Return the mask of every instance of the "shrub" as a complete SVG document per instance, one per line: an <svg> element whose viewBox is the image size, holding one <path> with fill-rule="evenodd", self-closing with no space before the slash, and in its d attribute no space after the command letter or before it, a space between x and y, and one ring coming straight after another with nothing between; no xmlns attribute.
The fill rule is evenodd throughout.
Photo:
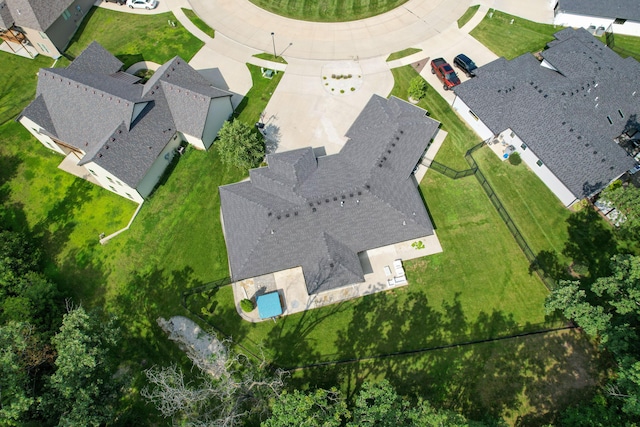
<svg viewBox="0 0 640 427"><path fill-rule="evenodd" d="M240 306L243 311L248 313L254 310L255 308L255 306L253 302L249 299L244 299L240 301Z"/></svg>
<svg viewBox="0 0 640 427"><path fill-rule="evenodd" d="M344 89L343 91L341 88L340 93L344 93Z"/></svg>
<svg viewBox="0 0 640 427"><path fill-rule="evenodd" d="M520 154L516 152L512 153L511 153L508 159L511 164L515 166L516 166L522 163L522 160Z"/></svg>
<svg viewBox="0 0 640 427"><path fill-rule="evenodd" d="M426 96L427 91L427 87L426 82L422 77L418 75L411 80L408 92L408 96L416 100L419 100Z"/></svg>
<svg viewBox="0 0 640 427"><path fill-rule="evenodd" d="M265 154L265 146L263 138L258 136L257 132L252 127L245 123L238 120L234 120L225 122L218 134L218 138L215 144L218 153L222 161L226 164L230 164L242 169L248 169L258 166L264 158Z"/></svg>
<svg viewBox="0 0 640 427"><path fill-rule="evenodd" d="M355 91L355 87L351 87L350 91L351 89L351 91Z"/></svg>

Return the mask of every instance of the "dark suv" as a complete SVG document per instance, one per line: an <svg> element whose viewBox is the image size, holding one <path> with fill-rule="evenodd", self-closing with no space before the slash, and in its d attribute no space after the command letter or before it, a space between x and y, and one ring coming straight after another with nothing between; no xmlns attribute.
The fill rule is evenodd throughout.
<svg viewBox="0 0 640 427"><path fill-rule="evenodd" d="M126 0L104 0L102 1L107 2L116 3L120 5L124 5L126 2Z"/></svg>
<svg viewBox="0 0 640 427"><path fill-rule="evenodd" d="M470 58L463 54L460 54L454 58L454 65L464 72L468 77L474 77L475 75L474 71L478 68L474 62Z"/></svg>

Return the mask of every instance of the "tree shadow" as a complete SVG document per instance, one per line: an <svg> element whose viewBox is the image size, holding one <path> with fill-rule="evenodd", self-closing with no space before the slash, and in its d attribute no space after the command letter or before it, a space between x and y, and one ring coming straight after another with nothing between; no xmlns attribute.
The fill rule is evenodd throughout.
<svg viewBox="0 0 640 427"><path fill-rule="evenodd" d="M8 184L17 174L22 161L18 156L8 155L0 153L0 229L6 229L12 231L17 231L28 230L28 223L24 211L24 207L21 203L11 202L11 191Z"/></svg>
<svg viewBox="0 0 640 427"><path fill-rule="evenodd" d="M581 338L564 332L525 336L515 336L542 329L547 325L518 324L511 315L498 310L482 311L473 317L466 313L460 301L460 294L436 307L421 293L412 294L410 298L400 298L402 290L397 290L396 294L382 293L365 297L353 309L352 319L336 339L337 353L331 357L344 361L337 364L313 367L296 371L291 380L291 388L330 387L342 383L344 395L351 401L358 392L363 381L387 378L402 395L429 399L437 405L462 412L473 420L494 420L510 416L515 418L525 402L533 415L524 418L520 425L543 425L569 402L573 402L594 385L593 370L585 366L592 363L591 355L575 358L574 341ZM285 336L287 344L297 343L305 337L293 334ZM310 345L302 344L303 352Z"/></svg>
<svg viewBox="0 0 640 427"><path fill-rule="evenodd" d="M617 251L617 244L615 240L614 235L609 225L605 223L593 209L584 209L580 211L572 214L567 220L569 238L563 250L563 254L573 260L573 262L585 266L588 270L591 278L604 277L610 275L610 259Z"/></svg>

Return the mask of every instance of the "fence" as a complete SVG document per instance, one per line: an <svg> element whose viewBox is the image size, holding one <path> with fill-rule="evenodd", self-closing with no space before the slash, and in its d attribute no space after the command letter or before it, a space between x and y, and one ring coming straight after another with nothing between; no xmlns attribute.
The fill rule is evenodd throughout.
<svg viewBox="0 0 640 427"><path fill-rule="evenodd" d="M465 158L471 168L464 171L458 171L432 160L430 167L440 173L453 179L456 179L472 175L475 175L479 182L502 219L529 262L532 270L535 271L550 292L555 288L555 281L551 278L538 266L537 259L535 254L528 244L492 187L478 166L472 155L472 153L486 144L486 140L469 149L465 154Z"/></svg>

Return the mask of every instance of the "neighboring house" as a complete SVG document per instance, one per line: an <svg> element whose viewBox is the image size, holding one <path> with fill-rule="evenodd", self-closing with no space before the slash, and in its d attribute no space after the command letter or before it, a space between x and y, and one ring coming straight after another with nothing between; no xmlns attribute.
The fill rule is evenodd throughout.
<svg viewBox="0 0 640 427"><path fill-rule="evenodd" d="M138 83L139 78L121 70L123 63L94 41L66 68L40 69L36 97L17 118L43 145L66 156L60 167L65 170L139 203L152 192L183 139L199 149L209 149L222 125L232 114L231 93L215 88L180 57L176 57L160 67L145 84Z"/></svg>
<svg viewBox="0 0 640 427"><path fill-rule="evenodd" d="M523 160L566 206L596 194L636 164L633 158L616 142L639 127L640 93L637 82L640 77L640 64L631 57L623 59L583 29L565 29L555 34L556 39L548 44L548 48L541 52L542 61L528 53L510 61L500 58L478 69L477 77L463 83L455 88L456 98L452 106L479 135L490 143L498 143L520 154Z"/></svg>
<svg viewBox="0 0 640 427"><path fill-rule="evenodd" d="M33 57L39 53L40 54L54 58L60 57L88 11L93 6L94 0L0 0L0 37L3 41L7 51Z"/></svg>
<svg viewBox="0 0 640 427"><path fill-rule="evenodd" d="M603 31L611 26L614 33L640 36L640 3L636 0L558 0L554 9L554 25L566 26L589 29L592 33L597 32L599 36Z"/></svg>
<svg viewBox="0 0 640 427"><path fill-rule="evenodd" d="M420 237L434 235L433 227L412 173L439 127L439 123L427 116L424 110L396 98L387 99L374 95L346 134L348 141L338 154L317 157L311 147L266 156L268 166L250 170L250 180L220 187L221 211L232 279L236 281L301 266L309 295L364 281L364 274L358 253Z"/></svg>

